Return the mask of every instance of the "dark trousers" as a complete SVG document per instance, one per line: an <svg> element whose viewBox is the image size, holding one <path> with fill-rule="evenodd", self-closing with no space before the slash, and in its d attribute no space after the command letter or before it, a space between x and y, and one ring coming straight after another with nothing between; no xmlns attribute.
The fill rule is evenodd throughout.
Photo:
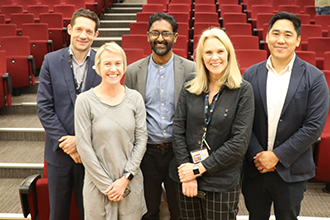
<svg viewBox="0 0 330 220"><path fill-rule="evenodd" d="M49 190L50 214L49 220L69 220L71 203L72 191L74 190L75 197L78 208L80 211L80 219L83 220L84 216L82 192L84 176L84 168L82 164L76 164L73 160L65 167L57 167L47 163L48 186Z"/></svg>
<svg viewBox="0 0 330 220"><path fill-rule="evenodd" d="M240 192L240 186L235 187L234 189L227 192L219 192L205 191L205 197L201 198L195 197L188 197L182 194L182 185L178 183L176 184L179 200L179 204L182 220L235 220L238 212L238 207Z"/></svg>
<svg viewBox="0 0 330 220"><path fill-rule="evenodd" d="M179 211L175 188L175 183L169 176L169 165L172 160L174 156L172 149L168 149L162 150L154 148L148 147L141 164L141 169L143 173L144 179L144 186L145 196L148 212L143 216L142 220L159 220L160 204L161 200L162 188L162 184L163 182L165 187L168 205L171 217L171 220L176 220L180 219L180 213Z"/></svg>
<svg viewBox="0 0 330 220"><path fill-rule="evenodd" d="M268 220L270 216L271 208L272 203L274 203L274 210L276 219L283 220L297 220L297 217L299 214L301 206L301 202L303 199L305 190L306 190L307 181L288 183L281 178L276 171L272 172L263 174L258 174L256 177L252 178L245 176L243 178L242 190L245 200L246 207L249 212L249 220Z"/></svg>

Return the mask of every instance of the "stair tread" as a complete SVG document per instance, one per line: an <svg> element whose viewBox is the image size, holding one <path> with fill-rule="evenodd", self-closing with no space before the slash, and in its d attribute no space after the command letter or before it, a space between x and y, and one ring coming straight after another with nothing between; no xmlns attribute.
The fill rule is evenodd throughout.
<svg viewBox="0 0 330 220"><path fill-rule="evenodd" d="M42 141L0 141L0 155L1 155L0 159L0 163L42 163L43 165L44 157L44 142Z"/></svg>
<svg viewBox="0 0 330 220"><path fill-rule="evenodd" d="M1 178L0 185L0 213L22 213L22 209L21 207L18 189L20 185L24 180L23 178Z"/></svg>
<svg viewBox="0 0 330 220"><path fill-rule="evenodd" d="M26 115L0 115L0 122L1 128L43 128L41 124L37 115L37 114L30 114Z"/></svg>

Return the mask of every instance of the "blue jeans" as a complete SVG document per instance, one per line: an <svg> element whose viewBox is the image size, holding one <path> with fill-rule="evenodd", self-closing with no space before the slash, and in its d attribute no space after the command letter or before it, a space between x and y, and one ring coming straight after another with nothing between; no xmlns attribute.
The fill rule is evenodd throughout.
<svg viewBox="0 0 330 220"><path fill-rule="evenodd" d="M317 16L318 15L330 15L330 6L325 6L327 7L317 7L315 8Z"/></svg>

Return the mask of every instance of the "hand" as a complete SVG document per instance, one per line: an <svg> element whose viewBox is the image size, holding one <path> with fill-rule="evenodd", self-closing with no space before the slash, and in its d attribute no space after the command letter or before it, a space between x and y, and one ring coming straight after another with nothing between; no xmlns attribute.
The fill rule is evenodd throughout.
<svg viewBox="0 0 330 220"><path fill-rule="evenodd" d="M69 154L69 155L74 153L77 152L76 147L76 140L75 136L69 135L65 136L62 136L59 140L60 143L59 146L65 153Z"/></svg>
<svg viewBox="0 0 330 220"><path fill-rule="evenodd" d="M183 182L182 185L182 189L183 195L187 196L188 197L193 197L197 195L198 191L198 184L196 179L194 179L192 180L187 182Z"/></svg>
<svg viewBox="0 0 330 220"><path fill-rule="evenodd" d="M182 182L187 182L195 179L198 176L195 176L193 172L193 168L194 164L192 163L183 163L185 164L181 164L178 168L179 177L181 182L184 183Z"/></svg>
<svg viewBox="0 0 330 220"><path fill-rule="evenodd" d="M118 179L111 184L106 191L108 198L111 201L120 201L123 199L123 195L125 190L127 186L130 181L125 177L120 177L122 178Z"/></svg>
<svg viewBox="0 0 330 220"><path fill-rule="evenodd" d="M73 152L75 153L70 154L71 158L73 159L75 163L83 163L81 161L80 154L79 156L78 152Z"/></svg>
<svg viewBox="0 0 330 220"><path fill-rule="evenodd" d="M256 166L260 173L263 173L272 172L276 170L276 166L279 161L278 157L277 157L273 151L262 151L255 156L254 159L255 166Z"/></svg>

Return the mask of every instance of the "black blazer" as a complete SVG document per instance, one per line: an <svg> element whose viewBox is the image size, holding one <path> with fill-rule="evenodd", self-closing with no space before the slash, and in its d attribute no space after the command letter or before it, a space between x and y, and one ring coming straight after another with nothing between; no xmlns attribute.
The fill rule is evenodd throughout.
<svg viewBox="0 0 330 220"><path fill-rule="evenodd" d="M292 182L303 181L312 178L315 174L315 167L312 153L312 145L320 136L324 127L328 112L329 104L329 93L327 84L323 73L315 67L297 57L296 56L294 63L290 80L287 94L278 125L273 151L280 160L276 167L276 170L283 180L287 182ZM268 69L266 67L266 60L247 69L244 74L244 78L252 84L255 98L255 114L253 130L250 143L245 157L244 164L245 174L251 177L256 176L259 172L256 168L253 162L253 158L257 153L267 150L268 130L267 104L266 89Z"/></svg>
<svg viewBox="0 0 330 220"><path fill-rule="evenodd" d="M74 135L74 108L76 97L73 74L68 61L68 48L63 48L63 49L49 53L45 57L40 73L39 79L40 81L37 94L38 116L47 134L45 148L45 160L50 164L61 167L65 167L72 158L60 149L58 140L63 136L68 135ZM88 63L88 70L85 82L85 91L98 85L101 81L101 77L97 74L93 68L94 65L95 51L91 50L90 57Z"/></svg>
<svg viewBox="0 0 330 220"><path fill-rule="evenodd" d="M252 130L254 110L253 92L250 83L243 80L240 88L233 89L223 86L221 95L215 105L214 112L207 131L206 139L210 146L209 155L202 163L207 171L202 176L197 178L198 184L198 189L208 191L225 192L237 186L240 182L242 159L246 152ZM188 92L184 86L180 93L173 124L173 149L175 156L170 165L170 177L180 183L177 172L177 167L182 164L188 162L192 162L190 151L200 148L200 145L204 131L205 124L204 119L204 113L205 93L198 95ZM188 76L187 81L191 80L194 76Z"/></svg>

